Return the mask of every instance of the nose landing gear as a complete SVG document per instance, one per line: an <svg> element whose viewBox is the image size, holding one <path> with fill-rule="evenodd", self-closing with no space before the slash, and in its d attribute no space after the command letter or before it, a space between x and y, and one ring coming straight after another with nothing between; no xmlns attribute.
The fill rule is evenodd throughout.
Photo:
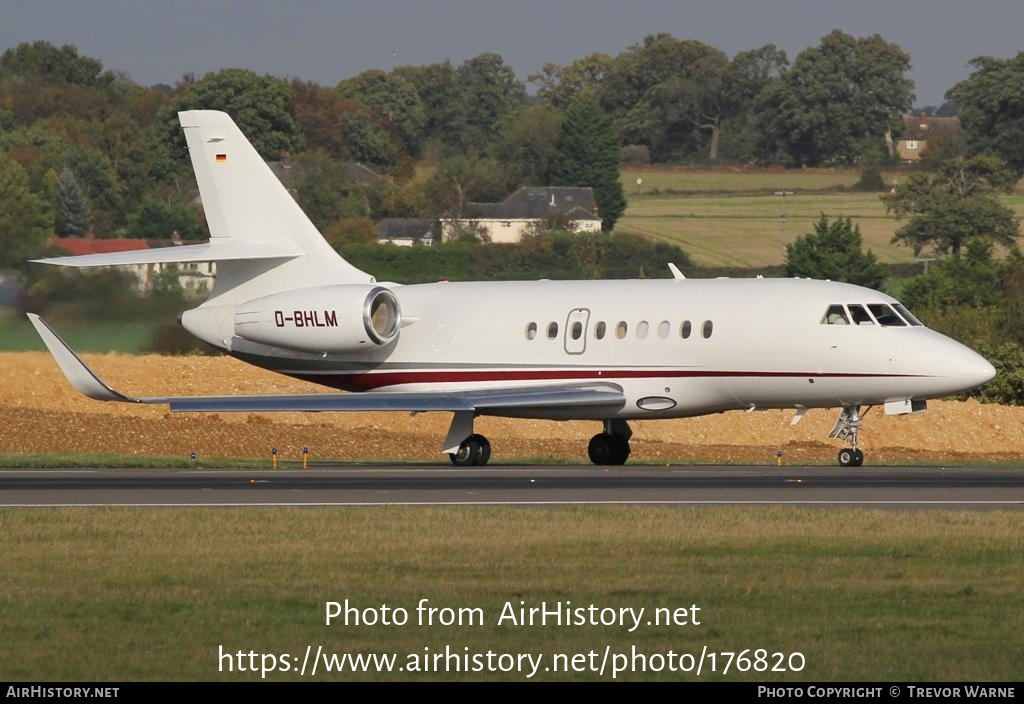
<svg viewBox="0 0 1024 704"><path fill-rule="evenodd" d="M862 465L864 460L864 454L857 446L857 438L862 417L859 413L859 406L847 406L842 408L833 430L829 433L829 437L844 440L850 440L851 447L840 450L838 454L838 463L844 467L858 467Z"/></svg>

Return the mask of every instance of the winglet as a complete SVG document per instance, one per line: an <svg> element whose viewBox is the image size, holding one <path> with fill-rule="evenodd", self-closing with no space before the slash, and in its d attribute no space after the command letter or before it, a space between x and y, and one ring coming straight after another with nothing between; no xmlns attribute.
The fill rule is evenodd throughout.
<svg viewBox="0 0 1024 704"><path fill-rule="evenodd" d="M57 334L54 330L37 315L29 313L28 317L68 381L79 391L87 397L101 401L137 402L136 400L125 396L110 387L99 378Z"/></svg>
<svg viewBox="0 0 1024 704"><path fill-rule="evenodd" d="M685 280L686 277L682 273L673 262L669 262L668 267L673 276L673 279L678 280Z"/></svg>

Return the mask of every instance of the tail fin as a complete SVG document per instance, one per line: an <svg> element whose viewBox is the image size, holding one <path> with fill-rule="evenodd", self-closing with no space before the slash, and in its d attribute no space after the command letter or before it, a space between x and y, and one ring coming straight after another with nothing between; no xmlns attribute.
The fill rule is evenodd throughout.
<svg viewBox="0 0 1024 704"><path fill-rule="evenodd" d="M86 267L210 261L218 261L218 271L211 297L203 307L236 303L294 288L337 284L374 282L373 277L348 263L333 250L228 115L217 111L189 111L179 113L211 235L210 243L204 244L37 260L42 263L76 267Z"/></svg>
<svg viewBox="0 0 1024 704"><path fill-rule="evenodd" d="M224 112L199 110L179 113L211 234L211 245L214 250L221 244L276 248L285 247L302 253L299 257L271 265L266 261L225 261L220 265L213 299L239 287L245 289L230 298L250 298L300 286L372 282L373 278L345 261L328 244L275 175L228 115ZM246 285L258 276L258 285Z"/></svg>

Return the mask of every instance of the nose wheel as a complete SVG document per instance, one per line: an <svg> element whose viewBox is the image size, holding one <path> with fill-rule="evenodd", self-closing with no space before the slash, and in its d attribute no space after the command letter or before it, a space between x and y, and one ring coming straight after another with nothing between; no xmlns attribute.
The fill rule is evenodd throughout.
<svg viewBox="0 0 1024 704"><path fill-rule="evenodd" d="M846 467L858 467L863 464L864 456L862 451L856 448L843 448L838 454L838 461L841 466Z"/></svg>

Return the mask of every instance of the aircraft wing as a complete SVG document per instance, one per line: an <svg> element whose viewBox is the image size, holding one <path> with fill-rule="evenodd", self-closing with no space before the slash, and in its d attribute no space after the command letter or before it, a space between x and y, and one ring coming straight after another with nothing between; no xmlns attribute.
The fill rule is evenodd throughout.
<svg viewBox="0 0 1024 704"><path fill-rule="evenodd" d="M621 387L607 382L572 383L442 392L385 392L173 397L150 397L134 398L118 392L99 378L39 315L28 314L30 320L69 382L84 395L95 400L148 404L168 404L172 411L226 412L323 411L465 411L485 412L506 409L596 406L620 407L626 402Z"/></svg>

